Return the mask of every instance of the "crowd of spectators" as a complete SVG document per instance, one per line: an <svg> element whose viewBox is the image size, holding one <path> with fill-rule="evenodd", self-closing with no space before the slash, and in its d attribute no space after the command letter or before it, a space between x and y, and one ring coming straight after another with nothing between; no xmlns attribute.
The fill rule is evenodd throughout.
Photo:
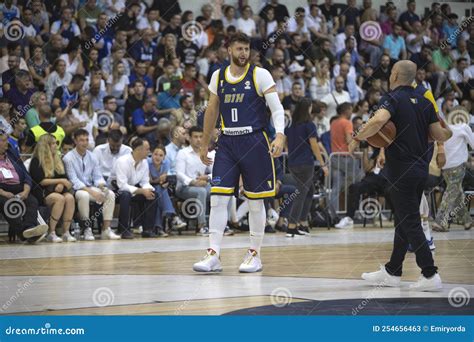
<svg viewBox="0 0 474 342"><path fill-rule="evenodd" d="M199 234L208 235L207 213L212 169L201 163L199 155L203 118L208 98L208 85L212 72L229 64L226 42L239 31L251 37L250 62L271 71L289 123L302 98L308 99L315 131L313 135L324 158L334 152L346 152L351 133L373 114L382 95L388 91L391 67L398 60L409 59L417 64L416 82L432 90L443 117L460 104L471 114L474 95L474 21L452 12L449 3L432 3L429 10L417 8L415 0L408 0L405 4L390 2L376 9L370 0L341 2L309 0L291 14L283 1L260 1L258 6L249 6L246 1L220 1L202 6L199 12L184 10L186 2L175 0L5 0L0 6L0 119L1 137L7 137L9 153L3 152L0 162L5 164L0 177L0 204L20 193L20 198L50 208L48 240L54 242L76 240L69 232L72 222L79 222L85 240L94 240L90 216L98 204L101 216L101 237L105 239L133 238L132 224L142 226L142 237L168 236L170 229L190 226ZM285 189L276 202L268 201L267 233L286 229L285 208L275 220L275 209L291 195L286 189L298 183L284 172L287 165L281 164L277 189ZM225 234L232 234L231 228L242 228L245 212L245 199L240 210L232 200L229 209L231 219ZM375 40L363 40L359 33L360 26L367 21L379 22L382 34ZM199 214L189 221L179 204L190 199L198 200ZM349 176L333 169L339 175L330 187L337 196L342 189L336 181ZM116 204L120 205L117 231L110 229ZM20 154L33 157L23 157L31 177L17 167ZM21 188L24 176L31 180L31 189ZM59 222L62 229L62 238L55 231ZM271 139L274 127L269 123L268 131Z"/></svg>

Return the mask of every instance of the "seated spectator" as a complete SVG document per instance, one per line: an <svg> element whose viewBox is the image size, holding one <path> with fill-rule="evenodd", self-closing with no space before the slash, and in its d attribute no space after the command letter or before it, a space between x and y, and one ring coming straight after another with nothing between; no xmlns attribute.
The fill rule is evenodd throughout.
<svg viewBox="0 0 474 342"><path fill-rule="evenodd" d="M97 110L102 110L104 109L103 102L104 98L107 96L107 92L105 90L101 89L101 82L97 80L93 80L91 83L89 93L90 97L90 101L93 108Z"/></svg>
<svg viewBox="0 0 474 342"><path fill-rule="evenodd" d="M331 90L330 81L329 62L321 61L317 69L316 74L311 80L310 85L310 92L312 100L320 100L330 93Z"/></svg>
<svg viewBox="0 0 474 342"><path fill-rule="evenodd" d="M58 151L66 134L62 127L52 122L51 118L52 116L52 111L49 105L46 104L39 107L39 116L40 124L33 127L29 130L27 137L26 146L28 146L31 151L34 146L39 140L40 136L47 134L51 134L56 138L57 144Z"/></svg>
<svg viewBox="0 0 474 342"><path fill-rule="evenodd" d="M317 101L313 101L312 110L313 121L316 126L316 130L319 137L326 132L328 132L330 128L330 121L326 113L327 109L327 105L323 102Z"/></svg>
<svg viewBox="0 0 474 342"><path fill-rule="evenodd" d="M123 63L124 67L124 75L130 76L131 69L129 61L124 57L126 53L126 49L123 47L115 43L111 50L111 55L106 57L101 60L101 66L103 73L109 77L113 72L113 68L115 64L119 62Z"/></svg>
<svg viewBox="0 0 474 342"><path fill-rule="evenodd" d="M72 75L66 71L66 63L61 59L55 59L54 63L52 68L53 70L49 75L46 81L45 87L45 91L47 96L48 101L52 101L54 93L57 88L69 85L72 79Z"/></svg>
<svg viewBox="0 0 474 342"><path fill-rule="evenodd" d="M256 35L256 24L252 17L253 16L252 9L249 5L243 7L241 11L242 15L241 18L237 19L237 30L245 34L250 37L255 37Z"/></svg>
<svg viewBox="0 0 474 342"><path fill-rule="evenodd" d="M178 81L172 81L169 89L158 94L158 103L160 110L160 114L169 114L173 111L171 110L180 108L180 104L179 101L181 97L180 93L181 87L181 83Z"/></svg>
<svg viewBox="0 0 474 342"><path fill-rule="evenodd" d="M392 34L385 37L383 44L384 52L389 55L391 60L392 64L399 60L403 60L407 58L407 54L406 50L405 41L401 35L402 33L402 26L398 23L393 23L393 29Z"/></svg>
<svg viewBox="0 0 474 342"><path fill-rule="evenodd" d="M29 71L33 78L34 84L38 89L43 90L50 72L50 64L46 59L43 50L42 46L36 46L32 47L33 54L32 58L28 62Z"/></svg>
<svg viewBox="0 0 474 342"><path fill-rule="evenodd" d="M304 92L303 91L300 83L296 82L295 81L292 85L291 90L291 94L287 96L283 99L282 104L285 110L289 111L291 113L296 105L297 102L304 96Z"/></svg>
<svg viewBox="0 0 474 342"><path fill-rule="evenodd" d="M19 141L25 139L25 137L24 133L27 127L25 118L23 117L16 117L10 121L13 130L9 136L9 144L20 154L20 150Z"/></svg>
<svg viewBox="0 0 474 342"><path fill-rule="evenodd" d="M186 131L183 127L179 126L174 126L171 132L171 141L166 147L166 158L170 163L170 168L168 173L171 175L176 175L176 157L179 151L183 148L186 141Z"/></svg>
<svg viewBox="0 0 474 342"><path fill-rule="evenodd" d="M407 11L403 12L400 16L399 21L401 24L403 29L408 32L413 34L416 30L414 27L416 22L420 22L420 18L415 12L416 8L416 4L415 0L408 0L407 5Z"/></svg>
<svg viewBox="0 0 474 342"><path fill-rule="evenodd" d="M65 155L70 151L74 149L74 142L71 136L66 136L63 140L62 142L60 151L62 155Z"/></svg>
<svg viewBox="0 0 474 342"><path fill-rule="evenodd" d="M14 117L12 111L12 106L10 101L6 98L0 98L0 130L2 130L7 135L12 133L13 129L10 123L11 123L11 119Z"/></svg>
<svg viewBox="0 0 474 342"><path fill-rule="evenodd" d="M202 136L202 129L197 127L193 127L189 130L190 142L190 146L184 148L179 151L176 157L176 170L178 181L176 195L184 200L189 199L194 199L197 203L199 210L197 218L197 223L196 232L204 236L209 235L209 229L206 225L206 214L210 192L210 178L211 168L202 163L199 153Z"/></svg>
<svg viewBox="0 0 474 342"><path fill-rule="evenodd" d="M133 131L132 120L132 115L135 111L143 106L146 97L145 92L145 87L143 81L137 80L132 84L130 84L131 91L129 91L130 94L125 104L124 117L124 124L128 131ZM108 98L106 97L104 101ZM114 105L117 107L117 104Z"/></svg>
<svg viewBox="0 0 474 342"><path fill-rule="evenodd" d="M99 163L101 172L105 180L110 181L109 179L112 171L112 168L118 158L122 156L130 154L133 151L130 147L123 144L123 133L119 130L115 129L108 132L107 143L102 144L98 145L94 148L93 153Z"/></svg>
<svg viewBox="0 0 474 342"><path fill-rule="evenodd" d="M114 233L110 227L111 222L115 205L115 196L113 191L109 190L106 186L106 182L102 176L99 163L93 154L88 150L89 142L89 133L83 129L78 129L74 134L75 148L64 156L63 160L66 167L68 178L72 183L78 210L80 228L84 231L84 240L89 241L95 240L91 227L90 212L90 206L91 202L96 203L102 206L101 213L102 211L103 221L101 238L114 240L121 238Z"/></svg>
<svg viewBox="0 0 474 342"><path fill-rule="evenodd" d="M74 37L79 37L81 32L79 27L74 21L73 17L74 11L73 13L73 8L69 7L61 7L61 16L60 20L54 21L51 26L51 30L50 31L52 35L56 34L60 34L63 38L64 44L67 45L71 41L72 41Z"/></svg>
<svg viewBox="0 0 474 342"><path fill-rule="evenodd" d="M79 93L83 87L85 81L85 77L76 73L72 78L70 83L57 88L54 92L52 99L52 106L54 110L59 107L63 110L69 106L70 108L74 107L77 103L79 99Z"/></svg>
<svg viewBox="0 0 474 342"><path fill-rule="evenodd" d="M144 61L138 60L136 63L134 71L130 73L129 80L129 84L133 85L135 81L140 80L145 87L147 96L152 96L153 92L153 82L151 78L147 75L147 68L148 70L147 63Z"/></svg>
<svg viewBox="0 0 474 342"><path fill-rule="evenodd" d="M468 68L467 59L463 58L458 58L456 65L457 66L449 70L448 77L449 82L450 81L451 85L456 92L459 99L471 99L471 92L474 88L471 82L474 77L471 73Z"/></svg>
<svg viewBox="0 0 474 342"><path fill-rule="evenodd" d="M340 76L335 78L334 85L334 90L321 99L321 102L324 102L327 106L327 115L329 119L338 114L337 113L337 107L341 104L345 102L351 103L351 99L349 93L344 90L344 86L345 82L344 78Z"/></svg>
<svg viewBox="0 0 474 342"><path fill-rule="evenodd" d="M135 110L132 115L132 121L134 129L139 137L145 138L149 141L155 142L156 138L156 132L160 118L160 116L156 107L157 105L157 101L156 97L145 97L144 103L142 107Z"/></svg>
<svg viewBox="0 0 474 342"><path fill-rule="evenodd" d="M180 81L181 83L181 88L183 89L183 93L187 95L192 96L198 83L196 79L196 68L194 64L186 64L184 70L183 77Z"/></svg>
<svg viewBox="0 0 474 342"><path fill-rule="evenodd" d="M114 64L112 73L109 77L107 81L107 91L109 95L114 96L117 100L117 105L121 107L126 103L128 97L128 93L129 79L125 72L125 68L123 62L119 61Z"/></svg>
<svg viewBox="0 0 474 342"><path fill-rule="evenodd" d="M85 75L85 70L83 64L82 55L82 51L80 45L80 41L77 39L72 39L68 44L63 54L58 57L66 62L66 71L74 75Z"/></svg>
<svg viewBox="0 0 474 342"><path fill-rule="evenodd" d="M19 70L15 75L15 84L4 96L9 99L13 106L13 109L22 115L26 114L26 113L30 107L30 99L32 95L36 90L33 86L31 76L28 72L23 70Z"/></svg>
<svg viewBox="0 0 474 342"><path fill-rule="evenodd" d="M15 55L9 55L8 58L8 69L3 72L1 76L2 80L2 84L3 94L6 94L15 84L15 75L19 70L20 72L20 57Z"/></svg>
<svg viewBox="0 0 474 342"><path fill-rule="evenodd" d="M46 205L51 211L51 215L49 221L49 232L46 238L48 242L58 243L63 241L68 242L75 242L76 238L72 236L69 232L75 208L75 203L73 195L71 194L72 186L71 182L67 179L64 165L58 152L57 142L54 136L50 134L44 134L39 140L35 147L29 167L29 171L33 180L36 185L32 191L40 205ZM57 225L60 220L62 221L63 234L61 238L57 236L56 229Z"/></svg>
<svg viewBox="0 0 474 342"><path fill-rule="evenodd" d="M92 150L95 146L95 139L98 134L98 130L97 113L93 109L92 104L90 101L90 95L82 95L79 100L79 104L78 108L73 108L71 111L72 115L76 118L81 125L89 134L89 149ZM84 127L82 125L85 123Z"/></svg>
<svg viewBox="0 0 474 342"><path fill-rule="evenodd" d="M194 108L194 105L192 97L188 95L184 95L179 100L180 104L180 108L172 112L170 118L174 126L175 125L182 126L187 129L197 125L197 114Z"/></svg>
<svg viewBox="0 0 474 342"><path fill-rule="evenodd" d="M166 155L166 149L161 145L155 148L152 155L148 160L150 175L150 184L154 185L155 193L155 197L157 201L157 209L155 221L155 226L158 236L162 236L165 237L169 235L164 231L163 221L166 219L170 228L175 229L179 229L185 227L186 223L184 222L177 216L168 192L168 174L170 167L170 163L168 159L165 159Z"/></svg>
<svg viewBox="0 0 474 342"><path fill-rule="evenodd" d="M32 107L26 112L25 117L28 127L31 128L39 124L40 123L38 111L38 108L43 105L47 104L47 98L45 93L41 92L35 92L31 98Z"/></svg>
<svg viewBox="0 0 474 342"><path fill-rule="evenodd" d="M38 203L35 197L30 192L32 184L31 178L18 154L13 148L9 147L8 141L8 137L4 132L0 130L0 166L3 170L0 174L0 212L8 223L10 229L22 240L26 240L31 243L39 242L45 237L48 229L48 225L38 225L37 219L38 215ZM12 213L16 213L19 205L23 208L20 215L9 215Z"/></svg>
<svg viewBox="0 0 474 342"><path fill-rule="evenodd" d="M412 33L406 36L406 46L408 51L412 54L419 53L421 50L423 45L428 45L431 43L431 39L426 31L426 28L421 25L423 24L419 21L414 21L411 25L412 29Z"/></svg>
<svg viewBox="0 0 474 342"><path fill-rule="evenodd" d="M142 238L149 238L158 237L154 231L155 225L156 209L157 203L153 186L149 183L149 169L147 159L150 149L149 142L140 138L135 138L131 144L132 152L117 159L112 174L112 179L116 181L119 198L120 209L119 218L119 232L124 239L133 239L132 229L130 226L130 210L132 201L138 205L138 215L143 217L143 227Z"/></svg>

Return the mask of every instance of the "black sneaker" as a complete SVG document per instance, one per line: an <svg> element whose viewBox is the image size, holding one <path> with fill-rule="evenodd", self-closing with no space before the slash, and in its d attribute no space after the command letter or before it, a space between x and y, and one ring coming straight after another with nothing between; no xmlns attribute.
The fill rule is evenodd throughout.
<svg viewBox="0 0 474 342"><path fill-rule="evenodd" d="M310 235L309 227L307 226L298 226L297 230L303 235Z"/></svg>
<svg viewBox="0 0 474 342"><path fill-rule="evenodd" d="M292 229L288 228L287 231L286 237L293 237L298 236L302 236L305 235L301 233L298 229L294 228Z"/></svg>
<svg viewBox="0 0 474 342"><path fill-rule="evenodd" d="M265 228L265 233L276 233L276 230L270 225L266 225Z"/></svg>

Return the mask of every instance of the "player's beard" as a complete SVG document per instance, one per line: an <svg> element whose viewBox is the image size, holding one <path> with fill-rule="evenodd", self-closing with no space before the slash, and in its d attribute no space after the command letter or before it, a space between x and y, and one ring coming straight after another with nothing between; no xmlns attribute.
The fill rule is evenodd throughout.
<svg viewBox="0 0 474 342"><path fill-rule="evenodd" d="M232 55L232 62L236 65L240 67L243 67L247 65L249 61L250 58L246 58L244 62L241 62L241 61L239 57L240 56L236 56Z"/></svg>

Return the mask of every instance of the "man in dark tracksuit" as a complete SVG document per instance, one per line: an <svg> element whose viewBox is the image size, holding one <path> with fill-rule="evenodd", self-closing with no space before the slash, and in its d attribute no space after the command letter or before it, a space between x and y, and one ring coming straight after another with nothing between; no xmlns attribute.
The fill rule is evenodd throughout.
<svg viewBox="0 0 474 342"><path fill-rule="evenodd" d="M386 150L386 172L391 201L393 206L395 221L395 236L392 254L389 262L377 272L363 273L362 278L375 285L382 286L399 286L402 273L402 265L410 243L415 252L417 265L421 268L422 277L415 283L410 285L410 289L421 291L439 291L442 287L441 279L438 274L433 258L422 229L419 211L419 206L425 182L428 176L428 169L431 156L428 139L429 135L438 141L444 141L450 138L452 133L445 125L440 123L432 104L411 86L416 72L416 65L410 61L404 60L396 63L391 71L390 82L391 92L382 98L379 109L362 130L358 133L350 147L353 151L356 142L374 135L389 119L395 124L397 134L395 139Z"/></svg>

